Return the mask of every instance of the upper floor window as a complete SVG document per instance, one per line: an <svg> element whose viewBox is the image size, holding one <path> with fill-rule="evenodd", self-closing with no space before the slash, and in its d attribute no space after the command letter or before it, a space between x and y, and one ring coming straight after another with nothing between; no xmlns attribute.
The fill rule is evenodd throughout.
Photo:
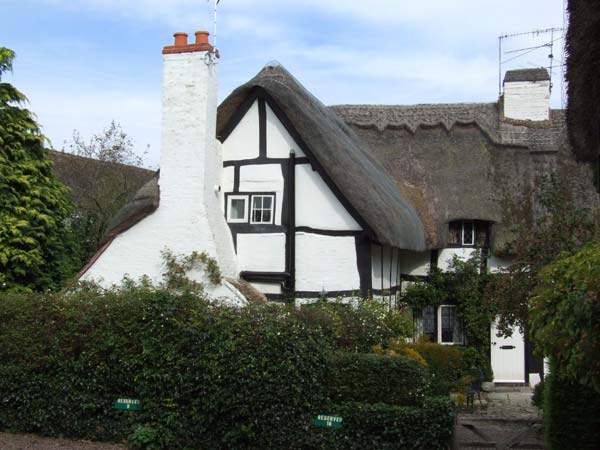
<svg viewBox="0 0 600 450"><path fill-rule="evenodd" d="M227 195L227 221L231 223L244 223L248 221L248 195Z"/></svg>
<svg viewBox="0 0 600 450"><path fill-rule="evenodd" d="M251 220L251 224L273 224L273 217L274 195L252 195Z"/></svg>
<svg viewBox="0 0 600 450"><path fill-rule="evenodd" d="M488 246L489 223L484 221L462 220L449 222L449 233L448 244L455 246L475 246L483 248Z"/></svg>

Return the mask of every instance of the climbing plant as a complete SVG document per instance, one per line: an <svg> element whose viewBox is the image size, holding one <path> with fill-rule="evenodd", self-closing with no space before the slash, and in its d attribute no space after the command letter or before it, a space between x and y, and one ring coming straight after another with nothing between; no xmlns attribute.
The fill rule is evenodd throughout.
<svg viewBox="0 0 600 450"><path fill-rule="evenodd" d="M474 349L473 364L483 369L487 377L491 378L488 355L490 344L490 325L494 315L493 305L485 299L486 288L490 275L486 270L482 270L480 252L475 251L469 259L463 260L455 256L451 262L446 272L436 268L432 268L427 279L417 283L408 288L404 295L404 300L417 314L427 305L437 306L444 304L454 304L457 308L457 314L462 323L466 345Z"/></svg>

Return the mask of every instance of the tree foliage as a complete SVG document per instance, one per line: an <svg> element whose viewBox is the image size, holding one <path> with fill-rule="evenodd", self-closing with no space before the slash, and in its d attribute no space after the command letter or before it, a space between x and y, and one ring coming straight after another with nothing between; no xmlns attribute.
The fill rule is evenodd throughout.
<svg viewBox="0 0 600 450"><path fill-rule="evenodd" d="M52 175L52 164L47 158L47 152L44 146L45 138L41 133L33 114L23 106L27 98L10 83L0 82L0 290L39 290L58 287L63 279L71 274L74 268L71 256L70 243L66 222L71 205L68 196L68 190ZM0 46L0 80L3 73L11 70L15 52Z"/></svg>
<svg viewBox="0 0 600 450"><path fill-rule="evenodd" d="M542 179L538 189L523 198L506 199L506 208L512 221L508 224L514 237L504 250L512 257L511 264L497 275L489 285L487 296L493 301L497 310L499 319L498 330L510 336L513 326L518 326L523 332L527 326L529 297L537 283L537 276L543 267L551 263L563 252L574 252L590 242L598 241L600 229L600 219L598 212L585 205L581 205L569 185L569 180L565 177L553 175ZM534 209L534 204L537 209L535 216L522 211Z"/></svg>
<svg viewBox="0 0 600 450"><path fill-rule="evenodd" d="M112 121L110 125L86 141L77 130L73 130L73 139L65 144L68 152L82 158L69 158L68 167L59 168L61 180L73 188L73 200L78 208L72 220L82 246L81 260L85 261L98 249L115 215L132 197L137 191L151 176L151 172L140 168L144 164L143 157L135 153L133 141L117 122Z"/></svg>
<svg viewBox="0 0 600 450"><path fill-rule="evenodd" d="M547 266L537 275L537 284L531 297L530 315L531 319L531 335L537 347L546 355L551 356L562 374L600 391L600 243L586 247L574 255L565 254L554 263Z"/></svg>

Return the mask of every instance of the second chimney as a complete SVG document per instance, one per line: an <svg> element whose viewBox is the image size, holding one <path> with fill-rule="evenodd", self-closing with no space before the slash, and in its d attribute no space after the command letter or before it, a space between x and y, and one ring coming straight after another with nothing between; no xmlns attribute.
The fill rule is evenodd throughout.
<svg viewBox="0 0 600 450"><path fill-rule="evenodd" d="M503 82L504 88L503 102L504 106L504 117L509 119L539 121L549 120L550 78L548 71L544 68L534 68L532 69L522 69L507 71Z"/></svg>

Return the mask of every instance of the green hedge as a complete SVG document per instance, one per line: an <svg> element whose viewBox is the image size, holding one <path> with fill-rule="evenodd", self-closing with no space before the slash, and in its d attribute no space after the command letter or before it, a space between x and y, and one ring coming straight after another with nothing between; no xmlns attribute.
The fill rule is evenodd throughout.
<svg viewBox="0 0 600 450"><path fill-rule="evenodd" d="M544 384L544 427L546 444L549 450L596 450L600 444L600 393L575 381L568 380L554 373L553 373L546 377Z"/></svg>
<svg viewBox="0 0 600 450"><path fill-rule="evenodd" d="M330 429L312 427L308 434L308 438L302 449L307 450L363 450L367 449L388 450L444 450L449 448L452 436L455 413L455 405L446 397L426 398L421 407L399 406L384 404L345 403L331 406L328 412L343 417L342 428Z"/></svg>
<svg viewBox="0 0 600 450"><path fill-rule="evenodd" d="M213 306L191 295L176 296L164 291L138 288L117 292L82 291L70 296L54 295L0 296L0 430L103 440L120 440L129 437L131 444L145 448L276 449L297 448L304 438L315 411L322 411L325 398L323 383L327 369L327 348L320 333L309 328L288 309L269 307L237 309ZM141 399L141 412L114 411L112 402L121 397Z"/></svg>
<svg viewBox="0 0 600 450"><path fill-rule="evenodd" d="M387 403L394 405L417 405L421 403L429 382L427 369L419 364L414 360L401 356L390 356L374 354L369 354L337 352L330 359L330 376L327 382L329 397L335 402Z"/></svg>

